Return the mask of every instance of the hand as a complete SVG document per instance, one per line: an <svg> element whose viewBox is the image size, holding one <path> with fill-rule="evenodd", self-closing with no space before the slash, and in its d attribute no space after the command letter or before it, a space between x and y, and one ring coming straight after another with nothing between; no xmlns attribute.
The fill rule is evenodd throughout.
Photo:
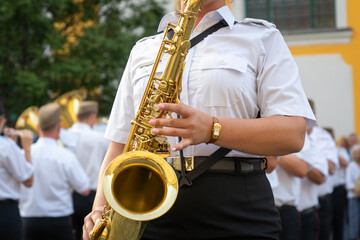
<svg viewBox="0 0 360 240"><path fill-rule="evenodd" d="M82 239L85 240L90 240L90 234L94 227L96 220L102 218L103 208L99 209L95 209L84 218L83 233Z"/></svg>
<svg viewBox="0 0 360 240"><path fill-rule="evenodd" d="M20 130L19 133L20 133L21 145L23 149L30 149L31 144L32 146L33 140L33 133L29 130Z"/></svg>
<svg viewBox="0 0 360 240"><path fill-rule="evenodd" d="M178 104L162 103L157 106L163 111L172 112L176 113L182 117L179 119L171 119L167 118L163 119L158 119L160 118L150 120L148 123L154 126L162 126L167 128L156 128L152 129L152 133L157 135L174 136L178 136L182 137L182 141L176 145L172 146L171 150L175 151L183 149L190 145L194 145L208 142L211 137L211 131L213 123L211 116L189 106L182 103Z"/></svg>
<svg viewBox="0 0 360 240"><path fill-rule="evenodd" d="M4 135L9 138L15 141L16 143L18 138L17 130L16 130L12 128L5 128L4 131Z"/></svg>

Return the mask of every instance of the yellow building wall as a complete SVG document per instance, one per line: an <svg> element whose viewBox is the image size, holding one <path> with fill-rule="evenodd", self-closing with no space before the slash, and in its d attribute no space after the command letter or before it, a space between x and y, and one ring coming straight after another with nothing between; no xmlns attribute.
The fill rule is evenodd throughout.
<svg viewBox="0 0 360 240"><path fill-rule="evenodd" d="M354 113L355 131L360 135L360 17L359 13L360 5L360 0L347 0L347 14L348 27L352 28L353 32L353 35L349 44L320 45L298 46L289 48L294 56L306 55L327 54L332 54L336 53L341 54L343 58L346 63L352 66L353 70L353 85L354 107Z"/></svg>

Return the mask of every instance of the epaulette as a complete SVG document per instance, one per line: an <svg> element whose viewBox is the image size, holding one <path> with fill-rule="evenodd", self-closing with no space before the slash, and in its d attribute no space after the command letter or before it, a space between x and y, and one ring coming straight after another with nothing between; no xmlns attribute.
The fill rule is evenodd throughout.
<svg viewBox="0 0 360 240"><path fill-rule="evenodd" d="M239 22L241 23L245 23L254 24L260 26L262 26L270 28L276 28L276 25L272 23L262 19L246 18L244 19L243 20Z"/></svg>
<svg viewBox="0 0 360 240"><path fill-rule="evenodd" d="M136 42L137 45L139 43L145 41L149 39L153 39L157 36L155 35L151 36L148 36L141 39Z"/></svg>

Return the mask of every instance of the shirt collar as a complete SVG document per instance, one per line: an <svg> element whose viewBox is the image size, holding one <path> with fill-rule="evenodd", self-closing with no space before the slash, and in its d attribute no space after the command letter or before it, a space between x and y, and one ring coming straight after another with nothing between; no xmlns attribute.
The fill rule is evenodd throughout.
<svg viewBox="0 0 360 240"><path fill-rule="evenodd" d="M91 130L91 129L90 125L89 125L85 123L76 122L78 123L74 123L72 127L74 129L90 130Z"/></svg>
<svg viewBox="0 0 360 240"><path fill-rule="evenodd" d="M204 17L199 24L199 25L203 23L204 21L208 21L211 19L215 19L216 17L217 22L223 19L227 22L228 26L232 29L235 21L235 19L231 11L228 6L224 6L214 11L207 13ZM166 14L161 20L158 27L158 32L163 32L166 28L168 23L177 24L179 19L179 15L175 12L171 12L173 13Z"/></svg>
<svg viewBox="0 0 360 240"><path fill-rule="evenodd" d="M49 137L40 137L37 141L37 143L43 143L48 144L57 145L57 140L54 139Z"/></svg>

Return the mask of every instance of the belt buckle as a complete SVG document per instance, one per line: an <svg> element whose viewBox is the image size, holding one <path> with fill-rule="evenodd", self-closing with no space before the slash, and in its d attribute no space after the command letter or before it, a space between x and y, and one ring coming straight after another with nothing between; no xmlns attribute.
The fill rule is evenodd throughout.
<svg viewBox="0 0 360 240"><path fill-rule="evenodd" d="M194 158L193 156L191 157L184 157L185 163L185 169L186 171L190 171L194 170ZM181 161L180 157L173 157L172 160L172 164L175 169L179 171L181 171Z"/></svg>

